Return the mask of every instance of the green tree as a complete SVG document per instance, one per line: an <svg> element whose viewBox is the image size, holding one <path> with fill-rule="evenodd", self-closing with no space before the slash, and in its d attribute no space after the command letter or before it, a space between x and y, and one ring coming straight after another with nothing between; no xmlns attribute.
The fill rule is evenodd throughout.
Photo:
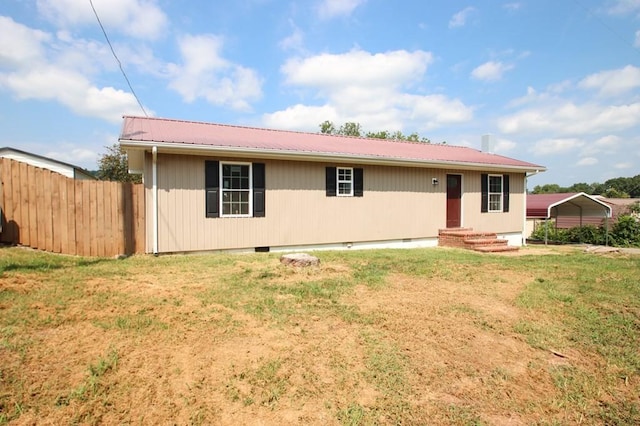
<svg viewBox="0 0 640 426"><path fill-rule="evenodd" d="M360 124L355 122L346 122L341 126L338 133L345 136L360 137L362 132Z"/></svg>
<svg viewBox="0 0 640 426"><path fill-rule="evenodd" d="M334 122L328 121L330 120L325 120L324 122L319 125L321 133L326 134L334 134L336 133L336 129L333 123Z"/></svg>
<svg viewBox="0 0 640 426"><path fill-rule="evenodd" d="M568 192L583 192L587 194L592 194L594 189L593 186L587 183L578 183L574 184L568 188Z"/></svg>
<svg viewBox="0 0 640 426"><path fill-rule="evenodd" d="M382 139L392 139L391 135L389 131L383 130L385 131L375 132L367 132L366 135L367 138Z"/></svg>
<svg viewBox="0 0 640 426"><path fill-rule="evenodd" d="M567 191L563 191L561 187L557 184L547 184L540 186L541 185L536 185L533 190L531 194L541 194L560 193L565 192Z"/></svg>
<svg viewBox="0 0 640 426"><path fill-rule="evenodd" d="M605 191L604 196L608 198L630 198L629 194L623 191L621 191L613 187L610 187Z"/></svg>
<svg viewBox="0 0 640 426"><path fill-rule="evenodd" d="M106 148L108 153L102 154L98 162L99 168L96 175L100 180L141 183L142 180L141 175L128 173L127 154L118 143Z"/></svg>
<svg viewBox="0 0 640 426"><path fill-rule="evenodd" d="M363 136L367 138L391 140L403 140L417 142L430 143L431 141L425 137L421 137L415 132L409 135L405 135L400 131L391 132L387 130L384 130L376 132L365 132L359 123L353 122L346 122L337 129L332 121L326 120L318 125L322 134L328 134L348 136L361 137Z"/></svg>

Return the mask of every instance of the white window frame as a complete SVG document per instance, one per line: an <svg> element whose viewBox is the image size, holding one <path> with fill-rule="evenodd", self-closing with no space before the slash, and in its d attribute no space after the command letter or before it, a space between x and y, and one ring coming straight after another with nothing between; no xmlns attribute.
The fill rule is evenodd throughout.
<svg viewBox="0 0 640 426"><path fill-rule="evenodd" d="M244 162L221 161L219 168L220 196L219 209L220 217L253 217L253 170L252 163ZM234 166L232 165L248 166L249 170L249 190L241 189L224 188L224 179L223 174L224 166L228 165ZM225 192L236 192L239 191L246 191L248 194L248 214L224 214L223 203Z"/></svg>
<svg viewBox="0 0 640 426"><path fill-rule="evenodd" d="M340 197L354 197L354 169L350 167L336 167L336 195ZM340 193L340 184L348 183L350 186L350 193ZM340 171L347 171L348 170L350 175L350 179L340 179Z"/></svg>
<svg viewBox="0 0 640 426"><path fill-rule="evenodd" d="M487 178L487 192L488 212L502 212L504 203L503 197L504 191L504 176L500 174L489 174ZM500 178L500 192L491 192L491 182L492 178ZM499 196L499 209L492 209L492 196Z"/></svg>

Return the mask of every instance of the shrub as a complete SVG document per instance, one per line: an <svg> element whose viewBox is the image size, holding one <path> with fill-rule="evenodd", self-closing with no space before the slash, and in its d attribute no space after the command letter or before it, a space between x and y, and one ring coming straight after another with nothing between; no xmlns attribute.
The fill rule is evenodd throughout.
<svg viewBox="0 0 640 426"><path fill-rule="evenodd" d="M546 236L548 241L555 242L560 242L564 243L569 241L567 237L567 230L563 229L556 229L555 225L555 221L549 220L538 225L532 233L530 238L537 240L545 240L545 228L546 230Z"/></svg>
<svg viewBox="0 0 640 426"><path fill-rule="evenodd" d="M604 245L606 241L606 236L605 229L601 227L597 227L592 225L585 225L572 228L567 231L567 237L568 241L575 243L582 243L598 245Z"/></svg>
<svg viewBox="0 0 640 426"><path fill-rule="evenodd" d="M633 216L629 215L620 215L613 226L611 234L612 238L616 245L623 246L640 246L640 221Z"/></svg>

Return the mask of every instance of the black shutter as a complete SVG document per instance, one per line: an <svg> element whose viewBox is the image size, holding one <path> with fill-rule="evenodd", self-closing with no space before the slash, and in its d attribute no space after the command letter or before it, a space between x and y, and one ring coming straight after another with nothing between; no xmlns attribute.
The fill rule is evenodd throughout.
<svg viewBox="0 0 640 426"><path fill-rule="evenodd" d="M253 182L253 217L265 217L265 163L252 163L253 171L252 178Z"/></svg>
<svg viewBox="0 0 640 426"><path fill-rule="evenodd" d="M488 204L489 199L488 194L488 174L481 174L481 212L488 212Z"/></svg>
<svg viewBox="0 0 640 426"><path fill-rule="evenodd" d="M326 167L326 196L337 196L337 167Z"/></svg>
<svg viewBox="0 0 640 426"><path fill-rule="evenodd" d="M214 218L220 216L219 209L219 161L205 161L205 182L206 204L206 218Z"/></svg>
<svg viewBox="0 0 640 426"><path fill-rule="evenodd" d="M362 197L363 195L363 169L361 168L354 168L354 196L357 197Z"/></svg>
<svg viewBox="0 0 640 426"><path fill-rule="evenodd" d="M503 212L509 212L509 196L510 192L509 187L509 175L503 175Z"/></svg>

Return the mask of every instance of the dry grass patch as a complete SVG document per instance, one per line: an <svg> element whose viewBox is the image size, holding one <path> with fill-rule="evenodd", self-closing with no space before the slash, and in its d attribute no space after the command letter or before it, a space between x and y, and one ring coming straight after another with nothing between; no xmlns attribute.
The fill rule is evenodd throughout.
<svg viewBox="0 0 640 426"><path fill-rule="evenodd" d="M637 278L640 259L623 255L599 258L574 251L544 249L542 257L530 248L522 256L492 256L456 250L398 250L319 253L321 267L294 270L280 265L277 256L268 254L137 257L121 260L75 258L13 248L0 249L0 424L124 424L332 424L355 425L388 424L637 424L640 420L640 290Z"/></svg>

